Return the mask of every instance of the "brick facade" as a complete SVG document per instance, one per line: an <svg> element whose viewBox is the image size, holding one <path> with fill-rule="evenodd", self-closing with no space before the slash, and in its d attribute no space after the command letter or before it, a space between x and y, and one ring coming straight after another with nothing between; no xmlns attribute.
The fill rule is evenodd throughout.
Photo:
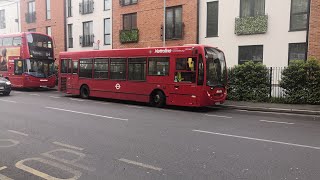
<svg viewBox="0 0 320 180"><path fill-rule="evenodd" d="M138 3L133 5L121 6L119 1L113 1L113 41L113 49L122 48L150 47L159 47L163 46L161 27L163 23L163 0L138 0ZM183 34L183 38L179 40L166 40L166 46L170 46L188 44L193 44L197 42L197 0L167 0L166 7L182 6L182 20L184 25ZM137 43L126 43L122 44L120 41L120 32L123 28L123 14L128 14L131 13L137 13L137 27L139 30L139 39Z"/></svg>
<svg viewBox="0 0 320 180"><path fill-rule="evenodd" d="M64 10L64 0L51 0L51 18L50 20L46 20L46 1L44 0L35 0L35 5L36 19L34 23L27 23L25 18L26 14L28 11L28 2L31 0L21 0L21 11L20 9L21 17L21 26L22 32L26 32L30 29L36 29L36 31L41 33L46 34L46 27L50 26L52 30L52 36L54 41L55 53L55 58L58 59L59 52L64 51L65 51L65 28L64 24L65 19Z"/></svg>
<svg viewBox="0 0 320 180"><path fill-rule="evenodd" d="M310 18L309 35L309 43L308 56L316 57L316 58L320 59L320 0L311 0Z"/></svg>

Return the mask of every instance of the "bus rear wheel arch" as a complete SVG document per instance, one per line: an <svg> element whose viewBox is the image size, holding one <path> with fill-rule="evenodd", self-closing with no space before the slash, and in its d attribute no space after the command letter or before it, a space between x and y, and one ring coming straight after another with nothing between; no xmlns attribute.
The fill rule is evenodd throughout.
<svg viewBox="0 0 320 180"><path fill-rule="evenodd" d="M163 91L161 90L155 90L151 93L150 98L150 102L151 106L158 107L162 107L166 105L166 97Z"/></svg>
<svg viewBox="0 0 320 180"><path fill-rule="evenodd" d="M88 99L90 95L90 90L88 86L86 85L82 85L80 89L80 97L84 99Z"/></svg>

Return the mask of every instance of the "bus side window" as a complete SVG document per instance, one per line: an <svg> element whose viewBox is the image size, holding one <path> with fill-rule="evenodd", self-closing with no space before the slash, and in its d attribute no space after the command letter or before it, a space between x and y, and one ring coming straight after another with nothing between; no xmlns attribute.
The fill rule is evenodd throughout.
<svg viewBox="0 0 320 180"><path fill-rule="evenodd" d="M67 73L67 67L68 63L67 65L68 60L61 60L61 73Z"/></svg>
<svg viewBox="0 0 320 180"><path fill-rule="evenodd" d="M177 58L176 61L176 70L174 82L188 82L195 83L196 81L196 65L195 67L196 62L196 58L192 57L194 58L188 57L190 58Z"/></svg>
<svg viewBox="0 0 320 180"><path fill-rule="evenodd" d="M203 85L204 81L204 66L203 59L202 55L199 55L198 70L198 78L197 85Z"/></svg>
<svg viewBox="0 0 320 180"><path fill-rule="evenodd" d="M2 46L3 39L1 37L0 40L0 46Z"/></svg>
<svg viewBox="0 0 320 180"><path fill-rule="evenodd" d="M78 74L78 61L73 61L73 69L72 73L74 74Z"/></svg>

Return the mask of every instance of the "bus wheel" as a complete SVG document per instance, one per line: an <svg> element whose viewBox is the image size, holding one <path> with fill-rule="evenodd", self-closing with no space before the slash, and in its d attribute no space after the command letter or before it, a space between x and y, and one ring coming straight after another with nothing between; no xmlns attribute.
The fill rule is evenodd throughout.
<svg viewBox="0 0 320 180"><path fill-rule="evenodd" d="M80 94L81 98L85 99L89 98L90 92L89 87L87 85L83 85L80 90Z"/></svg>
<svg viewBox="0 0 320 180"><path fill-rule="evenodd" d="M157 91L153 93L152 94L150 98L150 104L155 107L161 107L165 106L166 102L166 97L162 91Z"/></svg>

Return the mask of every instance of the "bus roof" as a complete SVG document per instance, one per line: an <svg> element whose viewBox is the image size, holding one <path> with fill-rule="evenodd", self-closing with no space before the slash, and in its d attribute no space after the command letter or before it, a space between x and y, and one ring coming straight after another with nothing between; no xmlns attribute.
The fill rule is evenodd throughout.
<svg viewBox="0 0 320 180"><path fill-rule="evenodd" d="M0 38L8 37L12 37L23 36L24 34L28 35L26 34L37 34L46 36L51 37L49 36L46 34L45 34L38 32L19 32L21 33L17 33L5 34L0 34Z"/></svg>

